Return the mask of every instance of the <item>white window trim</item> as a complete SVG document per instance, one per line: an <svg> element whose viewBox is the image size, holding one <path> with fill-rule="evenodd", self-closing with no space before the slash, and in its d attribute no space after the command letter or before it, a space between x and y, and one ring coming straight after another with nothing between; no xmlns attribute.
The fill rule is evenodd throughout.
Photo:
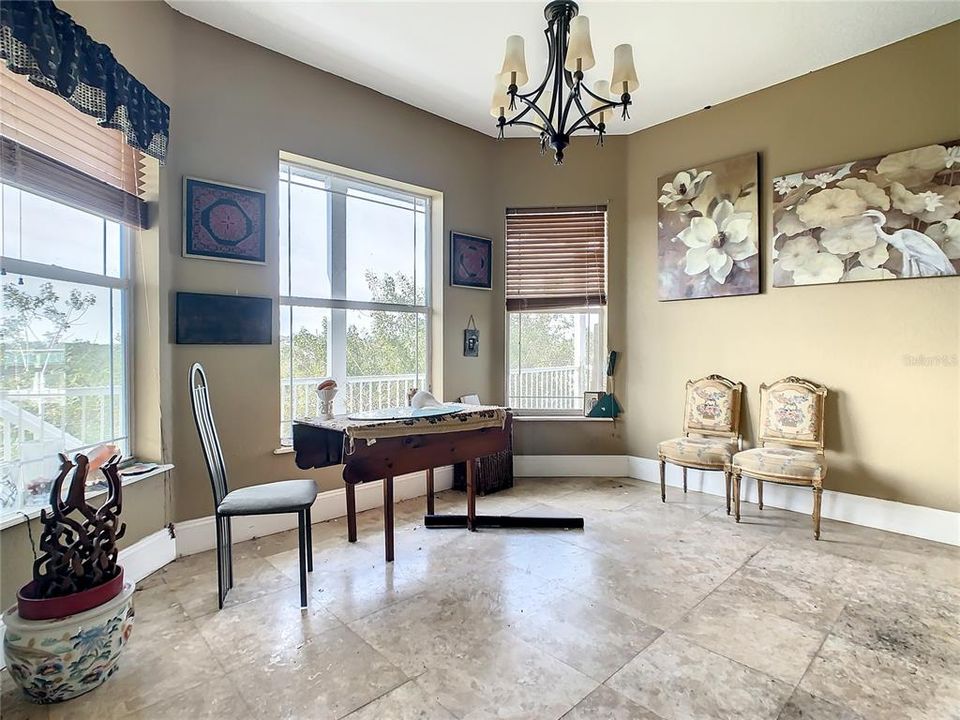
<svg viewBox="0 0 960 720"><path fill-rule="evenodd" d="M300 306L333 309L382 310L393 312L410 312L424 315L426 332L425 339L426 363L424 369L425 388L442 397L442 352L434 352L438 348L442 348L442 295L443 287L442 218L443 194L438 191L378 176L287 152L281 150L279 163L295 166L316 172L335 185L337 180L390 197L407 200L412 196L426 201L425 230L425 266L427 275L424 285L424 305L397 305L385 303L328 298L313 298L280 294L278 305L278 313L291 306ZM344 190L329 187L324 190L329 198L346 195ZM281 449L289 446L292 438L280 437ZM328 223L333 223L332 202L327 213ZM337 377L337 368L329 367L331 376ZM345 278L345 267L335 274ZM281 418L281 424L287 420Z"/></svg>
<svg viewBox="0 0 960 720"><path fill-rule="evenodd" d="M559 314L596 311L599 315L600 335L603 340L599 361L602 365L609 352L608 321L607 306L603 306L579 308L561 308L539 311L530 311L545 314L554 313ZM546 419L598 419L583 417L582 409L530 409L519 407L510 407L513 414L518 417L524 417ZM505 338L503 359L504 369L504 375L503 396L506 404L510 405L510 354L511 340L510 331L512 314L525 312L505 310L504 315ZM607 391L607 380L602 368L601 373L603 387L595 388L589 391Z"/></svg>

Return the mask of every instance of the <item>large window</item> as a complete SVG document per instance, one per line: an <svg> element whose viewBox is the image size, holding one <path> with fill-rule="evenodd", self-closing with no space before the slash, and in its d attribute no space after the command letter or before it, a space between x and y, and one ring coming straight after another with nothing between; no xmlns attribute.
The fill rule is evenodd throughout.
<svg viewBox="0 0 960 720"><path fill-rule="evenodd" d="M141 197L146 168L143 155L129 146L120 131L103 127L55 95L30 83L26 78L0 68L0 95L4 99L0 120L0 366L0 515L47 503L50 485L59 472L58 452L71 455L111 441L126 455L130 454L130 428L128 334L130 246L133 228L146 226L146 206ZM102 481L99 473L89 476L90 486Z"/></svg>
<svg viewBox="0 0 960 720"><path fill-rule="evenodd" d="M603 390L606 344L606 207L508 210L506 219L507 402L514 410L536 414L578 414L583 410L583 392Z"/></svg>
<svg viewBox="0 0 960 720"><path fill-rule="evenodd" d="M430 203L428 198L285 162L280 169L280 266L281 440L289 443L292 419L317 414L316 385L325 377L335 378L340 389L335 408L340 413L405 404L408 388L429 388L429 269Z"/></svg>
<svg viewBox="0 0 960 720"><path fill-rule="evenodd" d="M47 503L50 481L57 476L60 451L69 455L103 442L115 442L125 454L129 453L129 420L127 378L128 251L125 228L121 224L4 184L0 198L3 270L0 285L2 320L0 330L0 446L3 461L0 470L0 504L3 512Z"/></svg>

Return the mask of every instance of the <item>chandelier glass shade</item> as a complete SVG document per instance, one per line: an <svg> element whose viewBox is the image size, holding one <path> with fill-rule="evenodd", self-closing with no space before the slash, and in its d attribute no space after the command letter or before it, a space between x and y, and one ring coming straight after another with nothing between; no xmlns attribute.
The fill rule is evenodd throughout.
<svg viewBox="0 0 960 720"><path fill-rule="evenodd" d="M562 164L565 150L573 134L579 131L593 131L602 146L608 123L619 112L623 119L627 118L632 95L639 87L631 46L627 44L618 45L614 50L614 67L610 81L602 80L594 82L592 91L584 80L584 72L594 67L596 62L590 37L589 18L579 15L578 5L571 0L554 0L545 7L544 14L548 24L545 31L548 53L547 67L542 80L536 88L527 92L519 90L530 82L526 66L523 36L508 36L502 69L495 76L495 87L491 105L491 115L496 119L501 139L507 126L524 126L536 129L540 134L541 154L549 147L553 150L556 164Z"/></svg>

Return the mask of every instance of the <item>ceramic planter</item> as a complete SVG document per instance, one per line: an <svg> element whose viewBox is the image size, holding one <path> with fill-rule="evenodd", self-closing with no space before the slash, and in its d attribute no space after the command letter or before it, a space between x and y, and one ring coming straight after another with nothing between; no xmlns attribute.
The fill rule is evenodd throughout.
<svg viewBox="0 0 960 720"><path fill-rule="evenodd" d="M107 602L84 612L53 620L26 620L21 617L15 605L5 612L3 618L6 629L3 645L4 654L10 675L32 700L39 703L50 703L68 700L98 687L116 670L119 656L131 633L134 615L133 602L134 584L126 583L119 594Z"/></svg>

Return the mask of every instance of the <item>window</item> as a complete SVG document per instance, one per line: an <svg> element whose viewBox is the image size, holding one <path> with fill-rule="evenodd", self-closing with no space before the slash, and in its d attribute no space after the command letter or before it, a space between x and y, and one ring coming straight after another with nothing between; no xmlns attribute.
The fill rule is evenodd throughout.
<svg viewBox="0 0 960 720"><path fill-rule="evenodd" d="M428 367L430 340L429 277L430 199L424 197L289 163L280 164L280 265L281 441L290 442L293 418L317 415L316 385L325 377L334 377L340 389L334 405L337 412L353 412L406 403L407 389L430 386Z"/></svg>
<svg viewBox="0 0 960 720"><path fill-rule="evenodd" d="M0 514L47 504L50 484L59 472L58 452L69 455L111 441L126 455L130 453L128 332L130 227L144 224L144 205L139 196L142 157L126 145L120 132L102 128L59 98L4 70L0 74L4 113L0 117L0 260L3 270L0 289Z"/></svg>
<svg viewBox="0 0 960 720"><path fill-rule="evenodd" d="M606 352L606 207L581 208L519 209L508 210L506 218L507 402L511 408L536 414L579 414L582 410L584 392L604 389L603 369Z"/></svg>

